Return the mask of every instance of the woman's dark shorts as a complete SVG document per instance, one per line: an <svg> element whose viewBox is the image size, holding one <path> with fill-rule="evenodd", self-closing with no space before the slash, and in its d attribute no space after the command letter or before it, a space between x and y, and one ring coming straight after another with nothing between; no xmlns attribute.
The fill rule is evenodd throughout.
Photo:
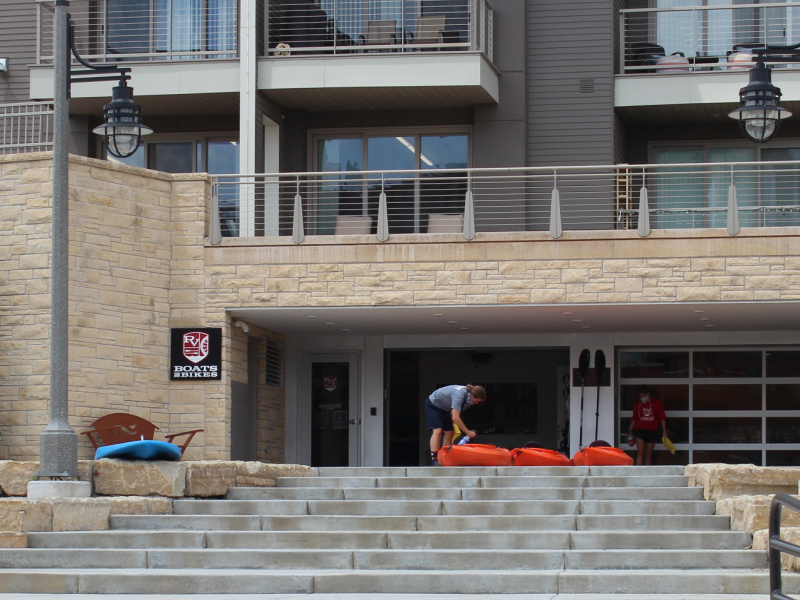
<svg viewBox="0 0 800 600"><path fill-rule="evenodd" d="M453 423L450 413L439 408L430 403L430 399L426 399L425 403L424 403L428 427L426 428L430 431L441 428L444 431L453 431Z"/></svg>
<svg viewBox="0 0 800 600"><path fill-rule="evenodd" d="M654 430L636 429L634 432L634 437L642 439L645 443L652 444L657 443L662 438L658 430Z"/></svg>

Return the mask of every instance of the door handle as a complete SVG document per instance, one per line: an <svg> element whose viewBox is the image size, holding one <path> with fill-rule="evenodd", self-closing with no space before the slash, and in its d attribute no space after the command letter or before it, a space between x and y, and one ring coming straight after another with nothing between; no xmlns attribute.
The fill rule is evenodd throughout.
<svg viewBox="0 0 800 600"><path fill-rule="evenodd" d="M361 420L360 418L358 419L350 419L349 422L351 424L361 424Z"/></svg>

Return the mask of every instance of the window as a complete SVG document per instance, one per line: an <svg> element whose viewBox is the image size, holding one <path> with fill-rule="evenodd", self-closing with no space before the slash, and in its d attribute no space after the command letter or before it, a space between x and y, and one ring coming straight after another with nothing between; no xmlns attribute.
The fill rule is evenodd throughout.
<svg viewBox="0 0 800 600"><path fill-rule="evenodd" d="M769 466L794 465L800 457L800 348L750 349L710 348L706 349L672 349L648 350L624 349L619 352L618 424L621 444L628 429L632 410L641 384L652 388L664 405L671 439L678 446L678 452L673 458L663 449L656 448L656 463L679 462L683 464L704 462L749 463Z"/></svg>
<svg viewBox="0 0 800 600"><path fill-rule="evenodd" d="M108 0L106 18L107 49L109 53L122 55L131 54L190 52L195 54L171 56L178 59L199 58L212 58L235 55L237 34L237 4L235 0ZM226 54L214 55L209 52L220 52Z"/></svg>
<svg viewBox="0 0 800 600"><path fill-rule="evenodd" d="M466 189L466 177L460 172L441 172L445 169L467 169L469 162L469 136L465 133L424 133L388 132L384 134L319 135L314 138L314 171L332 173L322 176L323 183L316 199L316 208L309 225L318 234L334 234L338 217L343 215L370 218L373 231L377 221L379 195L385 193L387 201L390 233L426 232L431 213L462 213ZM354 172L367 170L396 171L392 173L362 175ZM421 170L430 172L418 177L406 171Z"/></svg>
<svg viewBox="0 0 800 600"><path fill-rule="evenodd" d="M736 165L732 170L729 164L722 164L718 167L700 166L664 167L658 170L653 185L654 194L652 206L656 209L655 226L659 228L678 228L725 227L727 222L727 209L730 184L735 184L741 226L800 226L800 148L741 146L717 147L706 144L689 147L656 148L654 152L655 163L662 165L681 163L729 163L764 162L764 166L752 165ZM787 161L798 160L796 165L769 164L774 161Z"/></svg>

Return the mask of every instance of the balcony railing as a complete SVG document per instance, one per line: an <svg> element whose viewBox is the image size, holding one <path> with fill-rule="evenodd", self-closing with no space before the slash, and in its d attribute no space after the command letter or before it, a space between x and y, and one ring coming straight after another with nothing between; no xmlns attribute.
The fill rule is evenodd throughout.
<svg viewBox="0 0 800 600"><path fill-rule="evenodd" d="M577 167L397 171L357 171L214 176L213 180L212 241L217 244L222 237L289 236L299 244L309 235L367 235L385 241L394 234L460 233L467 240L482 232L548 231L553 238L559 238L565 230L636 230L644 237L653 229L722 228L733 236L743 227L800 226L800 162L703 163Z"/></svg>
<svg viewBox="0 0 800 600"><path fill-rule="evenodd" d="M93 62L208 59L213 58L232 58L238 55L237 43L238 27L237 0L161 0L154 2L147 0L70 0L70 16L75 29L76 48L82 57ZM49 0L38 0L38 64L53 64L53 2Z"/></svg>
<svg viewBox="0 0 800 600"><path fill-rule="evenodd" d="M378 4L368 0L272 0L269 4L269 23L267 35L267 46L270 56L279 57L376 52L449 51L480 51L492 61L493 9L488 0L392 0Z"/></svg>
<svg viewBox="0 0 800 600"><path fill-rule="evenodd" d="M9 104L0 104L0 155L30 152L49 151L53 149L53 116L54 112L52 103L11 103Z"/></svg>
<svg viewBox="0 0 800 600"><path fill-rule="evenodd" d="M763 3L714 6L648 9L624 9L620 11L620 29L622 33L618 72L630 74L645 73L676 73L694 71L710 71L746 69L752 66L752 56L748 49L765 45L787 45L800 41L800 4L788 3Z"/></svg>

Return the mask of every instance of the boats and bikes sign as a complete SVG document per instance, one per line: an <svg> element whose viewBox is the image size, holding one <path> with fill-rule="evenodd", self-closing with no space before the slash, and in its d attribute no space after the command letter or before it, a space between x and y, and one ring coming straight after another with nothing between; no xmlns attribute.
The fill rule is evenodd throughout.
<svg viewBox="0 0 800 600"><path fill-rule="evenodd" d="M171 355L170 380L221 380L222 336L222 328L171 328Z"/></svg>

